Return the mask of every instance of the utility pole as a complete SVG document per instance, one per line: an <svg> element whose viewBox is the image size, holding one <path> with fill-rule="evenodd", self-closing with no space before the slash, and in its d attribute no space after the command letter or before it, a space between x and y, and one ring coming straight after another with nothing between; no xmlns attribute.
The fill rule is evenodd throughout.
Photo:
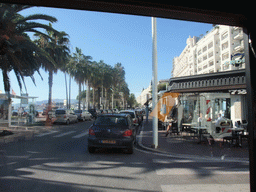
<svg viewBox="0 0 256 192"><path fill-rule="evenodd" d="M152 103L153 121L153 126L152 124L153 132L153 143L152 147L157 149L158 145L158 118L157 99L157 35L156 18L154 17L152 17Z"/></svg>

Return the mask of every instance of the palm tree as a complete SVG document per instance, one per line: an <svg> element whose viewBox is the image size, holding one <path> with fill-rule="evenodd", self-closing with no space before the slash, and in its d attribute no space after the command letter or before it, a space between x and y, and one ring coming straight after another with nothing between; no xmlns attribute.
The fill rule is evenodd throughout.
<svg viewBox="0 0 256 192"><path fill-rule="evenodd" d="M49 65L49 62L46 62L42 63L42 66L45 71L48 71L49 75L48 79L49 87L49 91L48 104L49 110L51 109L52 101L52 92L53 78L53 74L58 72L57 71L60 69L65 70L64 66L67 64L69 56L70 51L68 47L69 41L68 37L70 36L64 32L58 32L50 30L46 30L47 35L45 35L38 33L35 34L36 39L35 42L37 45L45 50L55 62L55 65ZM48 25L52 28L51 24Z"/></svg>
<svg viewBox="0 0 256 192"><path fill-rule="evenodd" d="M25 86L24 76L30 76L34 83L35 81L33 75L36 70L39 74L39 69L42 62L48 62L50 66L55 64L54 60L50 57L48 53L34 44L30 39L26 32L36 32L40 34L47 35L37 30L37 28L45 29L47 30L57 32L52 27L47 25L35 22L33 21L38 19L45 20L51 22L55 22L58 20L56 18L47 15L39 14L30 15L25 17L18 13L21 11L29 8L32 6L22 5L8 4L0 3L0 68L2 71L5 91L9 94L10 92L10 80L8 74L12 69L15 73L20 88L22 88L21 79Z"/></svg>
<svg viewBox="0 0 256 192"><path fill-rule="evenodd" d="M98 92L101 85L101 79L99 73L100 75L100 68L97 62L95 61L93 61L91 65L90 78L91 78L90 81L91 85L93 89L93 106L95 109L95 99L96 101L95 97L96 91L98 88Z"/></svg>
<svg viewBox="0 0 256 192"><path fill-rule="evenodd" d="M80 98L81 90L81 84L85 82L89 77L90 65L92 57L90 56L85 56L82 52L82 50L76 47L76 51L73 55L73 62L70 67L71 67L70 70L71 75L72 75L79 86L79 99L78 108L81 109L81 96ZM89 89L89 88L90 87L86 88ZM90 94L86 95L89 96L89 95Z"/></svg>

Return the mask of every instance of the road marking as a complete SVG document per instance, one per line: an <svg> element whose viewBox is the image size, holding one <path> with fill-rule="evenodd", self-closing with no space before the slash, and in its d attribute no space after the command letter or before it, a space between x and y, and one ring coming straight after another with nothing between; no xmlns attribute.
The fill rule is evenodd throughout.
<svg viewBox="0 0 256 192"><path fill-rule="evenodd" d="M87 130L86 132L82 132L82 133L72 137L73 138L80 138L89 134Z"/></svg>
<svg viewBox="0 0 256 192"><path fill-rule="evenodd" d="M35 136L38 137L42 137L48 135L53 134L59 131L51 131L49 132L43 133Z"/></svg>
<svg viewBox="0 0 256 192"><path fill-rule="evenodd" d="M229 191L236 192L246 191L250 191L250 185L249 183L247 184L193 184L171 185L161 185L161 188L163 192L175 192L179 191L194 192L194 191L201 192L207 191L208 192L214 192L218 191L229 192Z"/></svg>
<svg viewBox="0 0 256 192"><path fill-rule="evenodd" d="M57 138L71 134L77 131L68 131L70 132L66 132L52 137L59 137Z"/></svg>
<svg viewBox="0 0 256 192"><path fill-rule="evenodd" d="M170 176L179 175L206 175L210 174L213 175L226 174L230 175L231 174L249 174L249 170L247 169L227 169L215 170L195 168L196 169L186 168L161 168L163 169L158 169L156 170L156 174L161 176L166 175Z"/></svg>
<svg viewBox="0 0 256 192"><path fill-rule="evenodd" d="M202 163L217 162L226 163L226 162L220 159L218 160L220 161L215 160L205 159L193 159L195 160L191 159L152 159L153 163L165 164L180 163L200 163L198 162ZM244 165L249 165L249 162L244 162L236 161Z"/></svg>

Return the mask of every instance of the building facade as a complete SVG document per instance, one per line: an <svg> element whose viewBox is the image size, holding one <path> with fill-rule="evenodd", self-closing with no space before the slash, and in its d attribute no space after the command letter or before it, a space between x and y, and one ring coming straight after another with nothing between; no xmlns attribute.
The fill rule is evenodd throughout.
<svg viewBox="0 0 256 192"><path fill-rule="evenodd" d="M216 132L215 122L219 114L226 118L231 120L234 127L237 122L247 122L247 110L246 89L245 67L244 54L244 47L243 32L242 28L222 25L215 25L213 29L200 38L196 37L189 37L186 42L186 46L180 55L180 56L173 58L173 64L172 77L169 82L168 92L179 93L180 95L176 102L177 112L177 118L179 122L188 123L199 126L205 126Z"/></svg>
<svg viewBox="0 0 256 192"><path fill-rule="evenodd" d="M195 75L210 73L232 70L243 69L245 68L244 59L244 48L243 31L241 27L236 27L221 25L215 25L211 31L207 32L204 36L200 37L189 37L186 42L186 46L180 55L180 56L173 58L173 64L172 77L177 77Z"/></svg>
<svg viewBox="0 0 256 192"><path fill-rule="evenodd" d="M150 86L149 84L148 88L142 90L141 94L136 98L137 103L141 105L142 106L146 103L149 98L151 98L152 93L151 95L152 87L150 82Z"/></svg>

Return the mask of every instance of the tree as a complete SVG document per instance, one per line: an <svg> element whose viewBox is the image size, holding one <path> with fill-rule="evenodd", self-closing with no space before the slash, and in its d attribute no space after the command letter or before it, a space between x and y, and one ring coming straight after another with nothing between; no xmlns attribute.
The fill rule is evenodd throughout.
<svg viewBox="0 0 256 192"><path fill-rule="evenodd" d="M130 106L130 108L133 108L137 106L137 102L134 94L132 92L129 96L128 100L127 101L128 106Z"/></svg>
<svg viewBox="0 0 256 192"><path fill-rule="evenodd" d="M158 91L166 90L168 83L160 83L162 84L158 84L157 87L157 91L160 92Z"/></svg>
<svg viewBox="0 0 256 192"><path fill-rule="evenodd" d="M86 79L89 79L89 74L90 68L89 70L91 59L93 58L90 56L85 56L82 52L82 50L76 47L76 51L73 55L73 61L71 64L70 69L70 73L74 78L77 83L78 83L79 87L79 95L81 94L81 84L85 82ZM81 97L79 96L79 103L78 107L80 110L81 106Z"/></svg>
<svg viewBox="0 0 256 192"><path fill-rule="evenodd" d="M33 75L36 70L39 74L39 69L42 62L48 62L50 66L55 64L54 60L50 57L48 53L39 47L34 44L30 39L26 32L36 32L45 35L47 35L37 30L37 28L45 29L51 31L55 31L52 27L44 24L39 23L33 21L38 19L45 20L51 22L55 22L58 20L56 18L47 15L39 14L30 15L25 17L18 13L21 11L29 8L32 6L22 5L8 4L0 3L0 69L2 70L4 86L5 92L10 93L10 80L8 74L12 70L14 71L19 85L22 90L22 86L21 79L25 86L24 77L29 75L35 84L35 81Z"/></svg>
<svg viewBox="0 0 256 192"><path fill-rule="evenodd" d="M49 93L48 102L49 110L51 109L52 101L52 92L53 78L53 74L58 72L57 71L60 69L64 70L65 68L64 66L67 64L69 56L70 51L68 47L69 41L68 34L62 31L62 32L55 31L51 30L46 30L46 35L38 33L35 34L36 39L35 42L37 45L45 50L55 62L55 65L50 65L50 63L46 61L42 63L42 66L45 71L48 71L49 75L48 79L49 89ZM52 24L49 24L49 27L52 28Z"/></svg>

